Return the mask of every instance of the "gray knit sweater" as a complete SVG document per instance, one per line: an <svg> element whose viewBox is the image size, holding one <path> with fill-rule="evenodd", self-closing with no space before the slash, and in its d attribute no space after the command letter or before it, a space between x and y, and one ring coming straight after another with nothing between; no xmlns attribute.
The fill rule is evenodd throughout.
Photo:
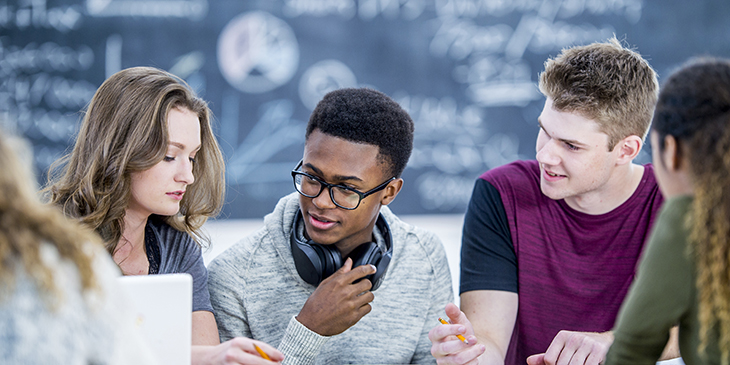
<svg viewBox="0 0 730 365"><path fill-rule="evenodd" d="M429 330L438 324L438 316L444 316L443 307L453 300L450 273L445 252L440 241L434 234L402 222L385 206L381 210L392 231L393 245L393 258L381 286L376 290L371 312L364 317L355 325L339 335L328 337L318 335L299 323L295 317L316 288L302 280L296 270L290 247L290 233L295 213L299 209L298 194L294 193L281 199L273 212L265 217L263 228L239 242L217 257L209 266L209 289L222 341L238 336L245 336L266 342L276 347L285 354L285 364L373 364L436 363L430 352Z"/></svg>

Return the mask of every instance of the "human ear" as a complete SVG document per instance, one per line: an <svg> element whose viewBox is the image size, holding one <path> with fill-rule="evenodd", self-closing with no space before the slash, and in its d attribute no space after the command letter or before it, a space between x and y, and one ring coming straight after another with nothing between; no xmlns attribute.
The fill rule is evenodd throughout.
<svg viewBox="0 0 730 365"><path fill-rule="evenodd" d="M619 142L616 146L618 150L618 159L617 164L623 164L630 163L633 159L637 157L643 145L643 140L638 136L634 135L630 135Z"/></svg>
<svg viewBox="0 0 730 365"><path fill-rule="evenodd" d="M663 142L664 146L661 157L665 167L671 171L675 171L679 169L681 164L681 158L679 154L679 148L677 139L673 136L669 135L666 135Z"/></svg>
<svg viewBox="0 0 730 365"><path fill-rule="evenodd" d="M389 183L388 186L384 189L384 193L381 199L381 205L388 205L393 201L400 191L403 185L403 178L397 178Z"/></svg>

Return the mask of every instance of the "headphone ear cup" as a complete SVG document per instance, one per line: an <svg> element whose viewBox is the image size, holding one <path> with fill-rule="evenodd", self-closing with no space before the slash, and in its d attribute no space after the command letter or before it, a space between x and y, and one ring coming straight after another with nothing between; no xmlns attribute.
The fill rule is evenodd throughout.
<svg viewBox="0 0 730 365"><path fill-rule="evenodd" d="M382 255L381 250L375 242L370 242L359 245L349 256L353 258L353 263L352 267L354 268L362 265L371 264L376 266Z"/></svg>
<svg viewBox="0 0 730 365"><path fill-rule="evenodd" d="M378 273L382 252L376 242L369 242L359 245L350 255L353 259L353 268L363 265L367 265L369 264L375 266L376 270L376 274L366 276L362 279L367 279L372 283L371 291L377 288L375 285L375 277ZM355 282L361 281L360 279Z"/></svg>
<svg viewBox="0 0 730 365"><path fill-rule="evenodd" d="M297 272L304 281L315 286L317 286L322 280L323 263L320 255L315 248L314 248L307 243L296 238L294 234L292 234L291 243L292 254Z"/></svg>
<svg viewBox="0 0 730 365"><path fill-rule="evenodd" d="M339 251L334 245L322 245L314 243L310 240L311 247L313 247L318 254L321 259L322 264L321 275L323 280L333 274L342 267L343 260Z"/></svg>

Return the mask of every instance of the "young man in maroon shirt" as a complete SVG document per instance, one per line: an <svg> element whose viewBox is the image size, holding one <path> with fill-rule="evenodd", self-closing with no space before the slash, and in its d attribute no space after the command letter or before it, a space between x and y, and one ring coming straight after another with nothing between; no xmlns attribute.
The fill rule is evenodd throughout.
<svg viewBox="0 0 730 365"><path fill-rule="evenodd" d="M632 163L640 151L649 128L658 91L657 74L640 55L624 47L615 39L563 50L559 56L546 62L546 69L540 76L539 88L546 97L544 108L538 119L539 131L536 146L536 161L518 161L486 172L478 179L465 217L461 264L461 311L452 303L445 309L453 324L431 329L432 353L442 364L600 364L612 340L611 329L622 301L634 276L635 268L646 237L663 201L655 180L652 166ZM468 344L457 339L456 334L465 335Z"/></svg>

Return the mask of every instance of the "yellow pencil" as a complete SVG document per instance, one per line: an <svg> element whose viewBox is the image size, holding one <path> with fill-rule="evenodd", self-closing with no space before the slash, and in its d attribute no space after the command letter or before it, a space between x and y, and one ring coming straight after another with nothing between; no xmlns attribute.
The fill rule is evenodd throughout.
<svg viewBox="0 0 730 365"><path fill-rule="evenodd" d="M456 337L463 342L468 345L469 344L465 337L459 334L457 334ZM446 325L451 324L440 317L438 319L442 324Z"/></svg>
<svg viewBox="0 0 730 365"><path fill-rule="evenodd" d="M260 356L266 360L271 360L269 356L261 349L255 344L254 345L254 346L256 350L259 354Z"/></svg>

